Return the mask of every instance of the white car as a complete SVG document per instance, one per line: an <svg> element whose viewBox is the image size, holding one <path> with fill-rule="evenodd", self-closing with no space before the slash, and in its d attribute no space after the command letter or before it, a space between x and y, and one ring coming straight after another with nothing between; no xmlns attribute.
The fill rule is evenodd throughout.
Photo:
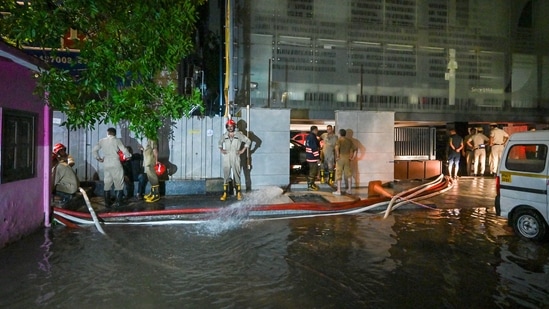
<svg viewBox="0 0 549 309"><path fill-rule="evenodd" d="M548 151L549 147L549 131L537 131L533 132L523 132L512 134L504 149L496 179L497 193L495 204L497 215L507 218L515 233L525 239L540 241L546 239L549 233L549 197L548 193L549 177Z"/></svg>

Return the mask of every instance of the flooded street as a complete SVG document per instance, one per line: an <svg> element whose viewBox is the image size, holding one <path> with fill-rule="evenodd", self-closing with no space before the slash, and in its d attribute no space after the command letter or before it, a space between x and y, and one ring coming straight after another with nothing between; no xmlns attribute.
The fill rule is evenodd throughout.
<svg viewBox="0 0 549 309"><path fill-rule="evenodd" d="M106 226L106 237L92 227L85 229L69 229L59 226L37 233L0 250L0 307L5 308L346 308L549 308L549 243L538 244L517 239L506 226L504 220L495 216L492 208L436 210L399 210L386 219L381 215L366 214L311 218L256 221L212 222L201 224L163 226Z"/></svg>

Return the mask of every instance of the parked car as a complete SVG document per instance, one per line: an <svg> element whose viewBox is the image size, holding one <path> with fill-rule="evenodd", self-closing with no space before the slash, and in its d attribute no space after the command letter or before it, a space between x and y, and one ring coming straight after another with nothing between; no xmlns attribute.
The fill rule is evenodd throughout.
<svg viewBox="0 0 549 309"><path fill-rule="evenodd" d="M290 174L297 174L301 173L304 174L308 173L308 165L306 159L306 155L305 146L297 141L293 140L290 140Z"/></svg>
<svg viewBox="0 0 549 309"><path fill-rule="evenodd" d="M298 133L291 138L291 140L295 141L303 145L305 144L306 139L309 134L310 133L302 132L300 133ZM320 140L320 147L322 148L324 144L324 140ZM318 134L317 138L320 138L321 133L319 131L319 136Z"/></svg>
<svg viewBox="0 0 549 309"><path fill-rule="evenodd" d="M549 176L549 131L539 131L535 132L523 132L512 134L505 147L496 178L497 195L495 200L496 214L508 219L509 224L517 235L525 239L540 241L546 239L549 235L549 201L547 197L547 180Z"/></svg>
<svg viewBox="0 0 549 309"><path fill-rule="evenodd" d="M306 144L305 143L305 141L309 133L303 132L295 134L292 138L291 136L291 140L300 143L302 145Z"/></svg>

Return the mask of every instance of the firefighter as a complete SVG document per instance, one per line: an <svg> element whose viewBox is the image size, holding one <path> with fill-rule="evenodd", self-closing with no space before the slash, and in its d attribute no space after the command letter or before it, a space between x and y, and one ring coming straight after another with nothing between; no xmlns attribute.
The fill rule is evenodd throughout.
<svg viewBox="0 0 549 309"><path fill-rule="evenodd" d="M232 119L229 119L225 125L226 131L220 139L218 145L222 155L224 178L224 186L223 184L224 192L220 199L220 200L225 201L229 193L229 184L231 172L232 170L233 184L235 186L237 201L242 199L241 191L240 168L240 155L245 152L251 143L250 139L240 132L235 130L236 124Z"/></svg>

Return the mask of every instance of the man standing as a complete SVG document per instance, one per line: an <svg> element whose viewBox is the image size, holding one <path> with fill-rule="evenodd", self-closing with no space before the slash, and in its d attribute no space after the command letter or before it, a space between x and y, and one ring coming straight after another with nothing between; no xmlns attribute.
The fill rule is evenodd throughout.
<svg viewBox="0 0 549 309"><path fill-rule="evenodd" d="M350 139L346 137L346 129L340 129L339 132L340 137L337 141L335 146L336 166L336 173L337 191L333 192L334 195L341 195L342 193L341 189L342 179L344 175L347 183L347 188L345 193L351 193L351 178L352 174L351 170L350 161L355 159L358 151L356 146Z"/></svg>
<svg viewBox="0 0 549 309"><path fill-rule="evenodd" d="M151 192L147 195L143 196L145 201L150 203L159 201L160 197L159 192L159 184L158 175L156 174L155 167L158 162L158 142L153 139L148 139L146 147L143 150L143 165L145 173L149 182L151 186Z"/></svg>
<svg viewBox="0 0 549 309"><path fill-rule="evenodd" d="M251 143L250 139L239 131L235 131L236 123L230 118L225 125L227 131L222 136L219 141L218 145L222 155L224 178L224 191L219 200L226 201L229 191L229 183L231 172L233 177L236 192L237 200L242 200L240 172L241 167L240 162L240 155L244 153L249 148ZM241 147L243 143L245 147Z"/></svg>
<svg viewBox="0 0 549 309"><path fill-rule="evenodd" d="M126 158L131 158L131 155L123 144L120 139L116 138L116 129L111 127L107 129L107 136L99 141L92 150L93 157L100 162L104 164L104 193L105 205L107 208L114 207L118 207L123 204L124 174L118 151L121 150ZM114 184L116 202L111 205L110 189ZM99 151L103 152L103 157L99 156Z"/></svg>
<svg viewBox="0 0 549 309"><path fill-rule="evenodd" d="M448 163L449 161L448 172L449 176L457 180L458 174L459 166L461 155L461 151L463 148L463 139L457 134L455 129L451 129L450 132L449 144Z"/></svg>
<svg viewBox="0 0 549 309"><path fill-rule="evenodd" d="M467 145L473 149L474 153L474 176L478 176L478 166L480 162L480 175L483 175L485 171L486 152L485 148L487 147L485 143L489 141L489 138L487 137L479 131L467 140Z"/></svg>
<svg viewBox="0 0 549 309"><path fill-rule="evenodd" d="M475 128L470 128L469 131L469 135L465 136L466 137L462 140L465 142L464 145L465 146L462 150L462 155L465 157L466 161L466 172L468 176L471 176L473 173L472 165L474 157L474 150L467 143L470 137L477 133Z"/></svg>
<svg viewBox="0 0 549 309"><path fill-rule="evenodd" d="M310 126L310 132L305 141L306 153L306 160L308 163L309 171L308 180L307 178L308 186L308 190L316 191L319 190L318 186L314 183L318 172L318 163L320 159L320 152L319 141L317 137L318 131L318 126Z"/></svg>
<svg viewBox="0 0 549 309"><path fill-rule="evenodd" d="M329 183L331 186L334 182L335 153L335 145L338 139L334 132L332 125L327 125L326 130L327 132L322 134L319 138L323 141L322 152L322 164L320 174L321 178L321 182Z"/></svg>
<svg viewBox="0 0 549 309"><path fill-rule="evenodd" d="M490 157L490 172L492 176L495 176L503 153L504 146L509 138L508 133L501 129L499 129L497 123L490 123L491 130L490 135L490 144L491 148Z"/></svg>

